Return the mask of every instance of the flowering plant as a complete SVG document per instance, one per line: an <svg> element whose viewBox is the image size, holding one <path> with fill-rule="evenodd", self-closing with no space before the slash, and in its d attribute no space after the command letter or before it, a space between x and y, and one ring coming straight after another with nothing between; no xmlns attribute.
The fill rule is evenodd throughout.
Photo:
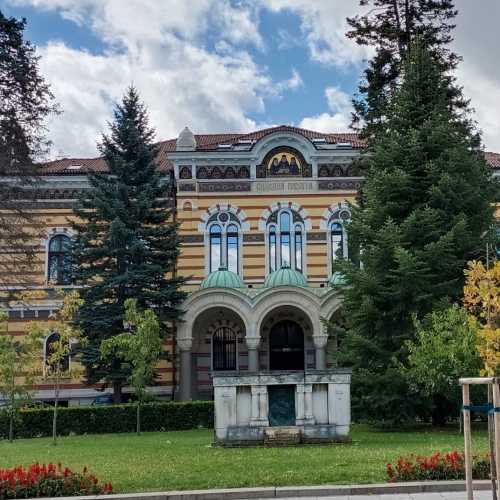
<svg viewBox="0 0 500 500"><path fill-rule="evenodd" d="M0 500L20 498L54 497L92 495L113 493L111 483L100 484L96 477L88 472L86 468L80 473L58 464L57 466L51 463L42 465L35 463L26 468L19 466L9 469L0 469Z"/></svg>
<svg viewBox="0 0 500 500"><path fill-rule="evenodd" d="M449 453L444 454L437 452L430 456L419 456L411 455L408 457L400 457L397 461L395 465L388 463L386 467L389 482L397 482L421 480L444 480L465 479L465 461L464 454L458 451L454 451ZM489 455L473 456L473 475L474 479L489 479Z"/></svg>

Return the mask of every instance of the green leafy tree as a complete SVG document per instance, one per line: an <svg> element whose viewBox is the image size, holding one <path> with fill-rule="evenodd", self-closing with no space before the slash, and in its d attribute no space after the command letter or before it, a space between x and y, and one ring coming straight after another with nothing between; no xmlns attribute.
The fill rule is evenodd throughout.
<svg viewBox="0 0 500 500"><path fill-rule="evenodd" d="M31 388L32 379L27 368L31 357L27 343L17 339L11 334L9 334L7 313L0 311L0 394L7 404L7 410L9 418L9 441L12 442L14 437L14 426L19 408L23 406L31 397L30 386Z"/></svg>
<svg viewBox="0 0 500 500"><path fill-rule="evenodd" d="M36 198L36 188L41 184L35 163L47 152L49 144L45 137L45 124L48 117L58 111L49 86L39 72L39 57L34 46L25 38L26 20L6 17L0 9L0 177L4 177L4 181L0 182L0 246L16 248L16 252L3 252L0 261L0 276L11 278L14 270L18 281L31 264L35 248L31 243L35 230L40 229L33 218L26 209L26 204L23 200Z"/></svg>
<svg viewBox="0 0 500 500"><path fill-rule="evenodd" d="M141 405L146 401L148 396L147 387L154 382L155 368L160 358L162 351L161 326L155 313L150 309L141 312L137 308L137 299L127 299L125 303L125 325L129 331L103 341L101 345L101 354L105 358L111 355L116 355L131 367L129 381L133 388L137 399L136 428L138 434L140 434L141 426Z"/></svg>
<svg viewBox="0 0 500 500"><path fill-rule="evenodd" d="M89 342L81 352L87 383L94 384L101 381L112 384L115 402L121 402L122 386L130 374L129 370L112 351L104 358L100 349L103 341L122 333L125 303L128 298L135 298L140 309L154 309L162 325L162 335L168 334L167 329L181 314L179 306L186 295L179 289L184 281L174 273L179 252L177 226L172 217L173 203L169 178L156 167L158 149L153 143L153 130L149 128L146 110L134 88L130 88L116 109L110 135L104 135L100 149L109 170L105 173L96 173L89 176L90 188L86 190L75 211L79 221L72 224L77 233L73 249L76 282L84 287L82 293L84 303L76 322Z"/></svg>
<svg viewBox="0 0 500 500"><path fill-rule="evenodd" d="M54 391L54 402L52 431L53 445L57 445L57 418L61 384L64 379L78 377L81 373L75 358L69 361L70 355L75 355L74 346L85 341L81 337L81 331L73 325L83 302L77 291L73 291L63 296L62 306L46 323L32 322L28 328L28 342L32 347L29 352L46 353L45 357L35 356L39 363L34 364L32 370L35 377L53 385ZM52 337L50 345L45 348L48 337Z"/></svg>
<svg viewBox="0 0 500 500"><path fill-rule="evenodd" d="M422 392L433 401L431 409L433 423L442 426L450 415L458 416L461 398L460 388L457 382L460 377L470 377L479 376L482 363L476 347L478 339L478 324L470 318L466 310L456 304L447 309L434 312L422 322L415 318L415 340L407 341L408 361L406 365L401 367L402 375L407 379L409 387L416 392Z"/></svg>
<svg viewBox="0 0 500 500"><path fill-rule="evenodd" d="M472 147L475 141L470 122L450 107L448 95L449 81L422 42L417 40L406 63L402 81L391 102L385 127L379 130L365 157L369 167L358 205L353 208L352 221L348 228L349 237L362 249L362 267L346 266L346 285L344 295L345 316L348 322L348 333L342 344L343 362L351 364L355 369L353 392L354 409L373 419L382 420L402 420L414 417L422 401L407 397L408 386L399 374L398 363L406 359L406 341L414 338L415 331L413 317L421 318L439 308L460 299L464 282L463 269L468 259L482 248L481 235L493 222L493 204L497 190L482 154Z"/></svg>
<svg viewBox="0 0 500 500"><path fill-rule="evenodd" d="M404 62L407 58L411 43L419 36L428 47L430 54L443 71L448 72L455 69L460 59L449 47L453 39L452 32L455 27L453 23L457 13L453 0L359 0L360 6L368 8L366 13L346 19L351 29L346 35L360 45L374 47L375 53L364 73L364 78L359 87L359 95L353 102L354 106L353 123L355 127L360 128L366 137L372 138L378 126L384 123L393 91L401 77ZM460 88L451 83L447 89L450 99L460 107L466 106Z"/></svg>

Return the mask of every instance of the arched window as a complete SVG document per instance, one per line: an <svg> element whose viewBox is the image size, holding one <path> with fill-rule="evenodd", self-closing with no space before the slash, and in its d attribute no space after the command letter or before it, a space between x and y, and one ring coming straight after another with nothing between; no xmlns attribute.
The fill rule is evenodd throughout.
<svg viewBox="0 0 500 500"><path fill-rule="evenodd" d="M332 266L338 259L348 259L348 249L347 240L346 225L349 221L351 217L351 213L347 207L339 206L332 214L328 224L328 229L330 241L330 253Z"/></svg>
<svg viewBox="0 0 500 500"><path fill-rule="evenodd" d="M332 222L330 226L331 242L331 254L333 262L340 258L344 258L344 233L342 224L338 222Z"/></svg>
<svg viewBox="0 0 500 500"><path fill-rule="evenodd" d="M268 252L269 272L272 272L282 267L291 267L303 273L304 267L304 227L303 222L300 216L292 210L283 209L276 213L272 214L269 219L267 227L268 235Z"/></svg>
<svg viewBox="0 0 500 500"><path fill-rule="evenodd" d="M209 272L214 272L221 268L225 268L237 274L240 274L240 225L226 212L221 212L213 217L208 225L209 245Z"/></svg>
<svg viewBox="0 0 500 500"><path fill-rule="evenodd" d="M44 351L43 355L44 359L44 371L52 371L65 372L69 371L69 367L70 359L69 354L65 355L60 358L54 355L59 349L59 344L61 340L59 333L55 332L46 338L44 346Z"/></svg>
<svg viewBox="0 0 500 500"><path fill-rule="evenodd" d="M220 225L215 224L211 226L209 235L210 241L210 272L217 270L221 267L222 263L221 259L222 257L222 233Z"/></svg>
<svg viewBox="0 0 500 500"><path fill-rule="evenodd" d="M71 241L69 237L65 235L56 235L50 239L48 247L48 281L52 284L63 285L71 283L71 266L70 253Z"/></svg>
<svg viewBox="0 0 500 500"><path fill-rule="evenodd" d="M227 266L228 270L238 274L239 264L239 238L238 227L234 224L232 224L227 227L226 237L227 239Z"/></svg>
<svg viewBox="0 0 500 500"><path fill-rule="evenodd" d="M225 326L219 328L214 332L212 342L212 353L213 357L212 364L213 370L237 370L237 338L235 332L230 328Z"/></svg>
<svg viewBox="0 0 500 500"><path fill-rule="evenodd" d="M269 230L269 264L270 272L277 271L277 254L276 241L277 243L276 234L276 228L273 224Z"/></svg>

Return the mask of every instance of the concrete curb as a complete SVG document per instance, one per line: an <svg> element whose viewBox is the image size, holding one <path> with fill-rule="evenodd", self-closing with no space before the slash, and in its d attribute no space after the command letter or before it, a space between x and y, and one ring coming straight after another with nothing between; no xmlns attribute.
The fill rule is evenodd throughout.
<svg viewBox="0 0 500 500"><path fill-rule="evenodd" d="M241 488L226 489L158 492L119 494L100 496L88 496L78 497L78 500L205 500L236 500L281 498L341 496L426 493L454 492L465 491L465 481L430 481L426 482L390 483L377 484L357 485L294 486L280 487ZM489 490L492 484L489 480L474 481L474 490ZM56 499L59 500L75 500L75 496Z"/></svg>

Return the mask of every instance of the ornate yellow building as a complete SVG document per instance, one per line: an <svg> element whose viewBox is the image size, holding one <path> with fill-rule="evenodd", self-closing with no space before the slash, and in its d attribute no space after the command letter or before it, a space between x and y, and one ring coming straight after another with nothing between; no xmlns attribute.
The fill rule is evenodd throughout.
<svg viewBox="0 0 500 500"><path fill-rule="evenodd" d="M209 398L212 394L212 371L303 370L309 368L322 369L328 367L328 339L321 320L330 318L341 305L331 268L335 259L347 257L347 241L343 223L350 218L348 203L354 201L362 181L352 163L364 146L355 134L327 134L286 126L280 126L246 134L195 135L186 127L176 140L161 142L158 168L176 179L176 215L180 224L181 250L177 273L187 278L184 322L179 325L176 337L165 342L176 354L172 363L162 362L159 368L160 378L153 390L161 397L182 399ZM44 195L31 208L44 227L44 238L37 243L37 258L29 279L28 288L36 290L54 287L71 287L65 268L71 234L68 221L72 216L72 205L79 192L87 187L87 172L106 170L103 160L95 159L59 159L44 166ZM10 332L22 336L28 320L46 318L59 304L50 296L36 304L14 303L9 304ZM87 387L78 380L66 380L62 397L71 404L88 404L101 394L102 387ZM38 385L36 397L49 400L54 396L49 386ZM4 278L10 289L25 287L13 274ZM500 155L488 154L492 168L500 170Z"/></svg>

